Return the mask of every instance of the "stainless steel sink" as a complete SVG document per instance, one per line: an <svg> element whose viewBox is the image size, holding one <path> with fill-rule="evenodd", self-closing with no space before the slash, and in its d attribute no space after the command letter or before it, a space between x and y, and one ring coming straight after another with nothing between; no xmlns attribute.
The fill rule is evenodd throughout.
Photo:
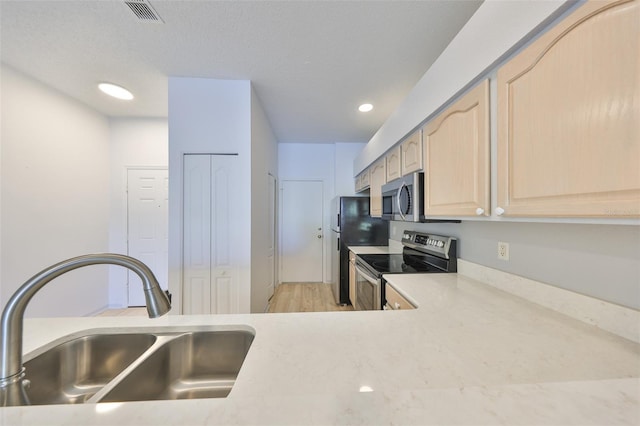
<svg viewBox="0 0 640 426"><path fill-rule="evenodd" d="M79 403L85 402L136 360L156 341L157 337L151 334L97 334L71 340L61 344L24 363L26 371L26 379L31 381L26 393L33 405Z"/></svg>
<svg viewBox="0 0 640 426"><path fill-rule="evenodd" d="M26 391L32 405L134 401L173 399L215 398L226 397L230 392L254 338L254 333L246 330L223 330L219 331L190 331L125 334L93 334L62 343L24 363L26 370L26 378L31 382Z"/></svg>
<svg viewBox="0 0 640 426"><path fill-rule="evenodd" d="M251 344L254 336L247 332L230 331L226 332L201 332L184 334L166 343L145 359L117 385L100 400L102 402L206 398L226 397L230 392Z"/></svg>

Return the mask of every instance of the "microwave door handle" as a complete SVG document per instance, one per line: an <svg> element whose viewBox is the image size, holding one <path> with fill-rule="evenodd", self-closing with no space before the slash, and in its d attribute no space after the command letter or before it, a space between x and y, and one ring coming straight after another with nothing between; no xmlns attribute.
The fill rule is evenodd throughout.
<svg viewBox="0 0 640 426"><path fill-rule="evenodd" d="M402 211L402 208L400 202L401 195L402 191L405 186L405 185L404 181L398 190L396 198L397 203L398 211L402 220L406 222L406 218Z"/></svg>

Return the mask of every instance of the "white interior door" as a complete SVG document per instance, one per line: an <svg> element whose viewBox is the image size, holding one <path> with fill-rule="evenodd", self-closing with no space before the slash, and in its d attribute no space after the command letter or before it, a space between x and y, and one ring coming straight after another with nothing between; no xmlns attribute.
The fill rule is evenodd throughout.
<svg viewBox="0 0 640 426"><path fill-rule="evenodd" d="M127 176L127 221L128 255L140 260L150 267L163 289L168 289L168 169L128 169ZM142 287L140 283L140 278L128 269L128 306L145 306L145 301Z"/></svg>
<svg viewBox="0 0 640 426"><path fill-rule="evenodd" d="M281 249L282 263L281 282L323 282L323 181L282 181L282 196L281 225L282 245Z"/></svg>
<svg viewBox="0 0 640 426"><path fill-rule="evenodd" d="M237 216L232 209L240 204L238 200L239 194L232 186L235 181L234 177L237 170L237 155L184 155L183 242L183 314L204 314L235 313L239 312L239 264L236 243L232 231L241 227Z"/></svg>

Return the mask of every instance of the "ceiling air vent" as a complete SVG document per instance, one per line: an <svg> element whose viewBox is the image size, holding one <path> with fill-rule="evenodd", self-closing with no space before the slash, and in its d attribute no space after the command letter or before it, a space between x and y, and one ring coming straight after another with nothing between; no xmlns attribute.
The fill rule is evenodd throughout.
<svg viewBox="0 0 640 426"><path fill-rule="evenodd" d="M143 22L154 23L163 23L162 19L159 16L147 0L124 0L125 3L139 20Z"/></svg>

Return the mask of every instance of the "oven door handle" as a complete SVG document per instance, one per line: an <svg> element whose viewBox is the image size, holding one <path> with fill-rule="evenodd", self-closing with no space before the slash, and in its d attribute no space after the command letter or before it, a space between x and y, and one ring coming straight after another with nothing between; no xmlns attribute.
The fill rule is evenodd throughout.
<svg viewBox="0 0 640 426"><path fill-rule="evenodd" d="M358 266L356 264L356 271L364 278L370 283L375 286L379 286L378 280L371 277L368 273Z"/></svg>
<svg viewBox="0 0 640 426"><path fill-rule="evenodd" d="M402 220L402 221L406 221L406 218L402 211L401 200L401 194L404 187L406 186L404 182L403 182L398 190L396 197L398 212L399 213Z"/></svg>

